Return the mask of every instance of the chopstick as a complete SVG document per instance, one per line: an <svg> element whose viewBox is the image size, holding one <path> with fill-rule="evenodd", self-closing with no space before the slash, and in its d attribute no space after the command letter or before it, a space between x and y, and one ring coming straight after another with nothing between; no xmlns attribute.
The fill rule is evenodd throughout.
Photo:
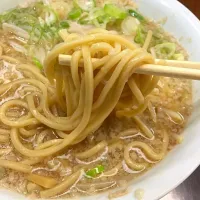
<svg viewBox="0 0 200 200"><path fill-rule="evenodd" d="M137 68L135 72L139 74L162 76L178 78L183 78L187 79L200 80L200 63L196 62L186 61L182 61L166 60L156 59L155 62L157 64L145 64ZM69 55L60 54L59 57L59 64L62 65L70 65L71 61L71 56ZM93 58L92 59L92 63L95 64L95 62L99 61L99 59ZM79 66L82 67L83 65L83 60L80 60Z"/></svg>
<svg viewBox="0 0 200 200"><path fill-rule="evenodd" d="M180 78L196 80L200 80L200 69L186 68L170 66L158 65L146 64L136 69L136 73L141 74L149 75L162 76L169 77Z"/></svg>
<svg viewBox="0 0 200 200"><path fill-rule="evenodd" d="M185 61L173 60L168 60L156 59L155 62L157 65L171 66L176 67L187 68L200 69L200 62Z"/></svg>

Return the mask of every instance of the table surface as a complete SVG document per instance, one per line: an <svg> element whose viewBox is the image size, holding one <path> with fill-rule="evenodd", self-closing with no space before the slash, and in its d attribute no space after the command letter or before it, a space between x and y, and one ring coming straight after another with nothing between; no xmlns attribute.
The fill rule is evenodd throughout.
<svg viewBox="0 0 200 200"><path fill-rule="evenodd" d="M175 189L167 195L160 200L200 200L200 166L188 179ZM180 0L180 2L181 2L186 6L200 19L200 0Z"/></svg>
<svg viewBox="0 0 200 200"><path fill-rule="evenodd" d="M200 0L178 0L182 3L192 11L196 16L200 18Z"/></svg>

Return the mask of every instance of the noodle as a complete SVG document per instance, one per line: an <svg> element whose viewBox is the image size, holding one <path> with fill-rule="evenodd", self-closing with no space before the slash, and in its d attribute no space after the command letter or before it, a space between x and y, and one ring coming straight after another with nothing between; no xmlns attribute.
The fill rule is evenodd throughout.
<svg viewBox="0 0 200 200"><path fill-rule="evenodd" d="M139 148L143 150L148 157L153 160L157 161L161 160L164 156L166 154L169 141L169 138L166 132L164 133L163 142L163 150L159 154L154 152L146 143L142 142L135 141L131 143L125 148L124 153L124 158L126 162L126 163L131 169L139 171L144 170L147 166L147 164L145 163L134 163L131 159L129 154L131 150L135 148Z"/></svg>
<svg viewBox="0 0 200 200"><path fill-rule="evenodd" d="M80 159L90 158L91 157L103 149L107 146L107 142L105 141L103 141L101 142L92 148L84 152L76 154L76 157Z"/></svg>
<svg viewBox="0 0 200 200"><path fill-rule="evenodd" d="M18 162L9 161L7 160L2 160L1 158L0 162L0 166L3 167L5 167L11 169L21 172L26 173L30 173L32 169L32 167L28 165L22 164Z"/></svg>
<svg viewBox="0 0 200 200"><path fill-rule="evenodd" d="M69 138L71 137L71 141L75 140L75 139L79 141L84 139L90 131L94 131L96 126L98 128L108 115L113 109L117 102L120 96L127 79L131 75L129 74L136 63L147 62L151 61L151 59L146 52L146 61L141 59L145 59L145 53L140 50L127 55L127 59L125 58L120 63L121 56L115 55L113 58L114 63L119 62L119 65L115 70L110 79L108 83L102 91L102 97L101 94L92 107L93 97L93 68L91 63L91 59L89 53L89 46L84 46L85 40L81 42L70 42L72 43L83 44L82 51L84 62L84 68L85 72L82 78L84 78L85 92L85 99L84 101L88 103L81 109L83 113L82 118L82 122L75 128L72 123L68 124L66 120L64 125L57 117L58 123L53 121L47 117L49 113L45 117L39 113L37 109L34 104L33 95L28 95L27 98L28 105L33 116L39 121L49 127L62 131L68 131L74 129L63 141L55 146L49 147L45 145L45 150L40 150L37 155L37 150L31 150L33 156L42 156L51 155L52 152L56 152L60 150L70 144ZM100 70L100 74L95 76L94 81L97 85L104 79L105 75L102 70L106 71L108 73L113 65L114 64L110 64L108 69L106 66ZM19 139L17 143L14 135L12 139L16 148L24 155L30 154L21 146ZM69 106L69 103L72 103L72 98L71 100L69 92L65 97L69 97L67 105L69 119L73 116L72 109L72 105ZM126 44L133 49L134 47L124 40L118 36L115 38L120 41L123 41L122 46ZM107 106L108 107L107 112L101 112L105 109L104 102L109 102L111 107ZM58 52L58 47L50 53L46 60L47 61L51 60L51 55L54 52ZM95 38L103 38L99 34L95 34L93 39L90 41L94 43ZM40 84L40 88L42 89L44 101L46 101L45 99L46 93L44 89L41 88L44 87ZM69 47L74 48L69 42L65 49L69 49ZM112 95L112 97L107 94L109 90L111 95L113 93L117 94L116 97ZM114 86L115 82L121 85L118 87ZM142 52L141 56L133 58L135 56ZM49 103L43 103L47 109ZM112 40L112 37L107 36L107 40ZM10 124L2 118L5 124ZM28 125L28 122L25 121L23 125ZM45 68L48 75L48 72L49 68ZM117 76L120 76L119 81L117 81ZM121 67L126 66L127 64L126 70ZM56 88L64 87L56 85ZM92 113L96 110L98 114ZM96 124L92 123L95 119ZM98 112L99 108L102 111ZM6 104L4 104L3 111ZM82 132L81 136L78 135ZM108 97L112 99L108 100ZM91 124L93 126L90 128ZM81 139L76 139L78 137ZM50 151L47 153L48 149ZM19 126L19 123L16 124ZM61 95L59 95L61 99ZM12 105L12 101L10 104ZM43 109L45 111L44 106ZM77 63L74 64L77 65ZM48 64L45 65L48 66ZM16 129L15 132L16 135ZM24 151L21 150L24 149Z"/></svg>
<svg viewBox="0 0 200 200"><path fill-rule="evenodd" d="M137 108L138 109L127 109L127 108L123 110L120 110L116 111L116 116L119 117L125 116L128 117L132 117L142 113L146 110L148 105L149 100L147 97L142 105L141 103Z"/></svg>
<svg viewBox="0 0 200 200"><path fill-rule="evenodd" d="M153 32L151 30L149 31L148 32L145 42L143 46L143 48L147 50L150 44L153 34Z"/></svg>
<svg viewBox="0 0 200 200"><path fill-rule="evenodd" d="M143 133L151 140L155 137L154 136L151 130L149 130L149 129L142 121L139 117L136 116L134 117L133 118Z"/></svg>
<svg viewBox="0 0 200 200"><path fill-rule="evenodd" d="M82 175L82 171L80 171L82 170L78 171L73 174L61 183L54 187L54 188L46 190L40 192L41 197L44 198L52 197L62 193L63 192L75 183Z"/></svg>

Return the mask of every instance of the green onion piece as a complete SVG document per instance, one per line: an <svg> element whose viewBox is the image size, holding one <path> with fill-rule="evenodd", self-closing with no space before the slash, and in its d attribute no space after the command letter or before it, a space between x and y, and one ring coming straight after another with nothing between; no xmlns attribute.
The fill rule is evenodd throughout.
<svg viewBox="0 0 200 200"><path fill-rule="evenodd" d="M171 59L175 53L176 49L176 44L174 43L167 42L165 43L159 44L154 47L156 55L159 57L157 58L167 59Z"/></svg>
<svg viewBox="0 0 200 200"><path fill-rule="evenodd" d="M145 21L145 18L140 14L136 11L131 9L128 11L130 15L136 18L140 21Z"/></svg>
<svg viewBox="0 0 200 200"><path fill-rule="evenodd" d="M73 0L74 9L75 8L79 8L84 11L89 11L94 8L96 7L96 0L86 0L88 1L82 0Z"/></svg>
<svg viewBox="0 0 200 200"><path fill-rule="evenodd" d="M172 57L173 61L174 60L184 61L185 59L184 55L180 53L176 53L178 54L174 54Z"/></svg>
<svg viewBox="0 0 200 200"><path fill-rule="evenodd" d="M88 11L91 9L95 8L96 6L96 0L86 0L88 1L83 0L79 0L79 5L83 10Z"/></svg>
<svg viewBox="0 0 200 200"><path fill-rule="evenodd" d="M95 7L97 6L96 0L92 0L94 8Z"/></svg>
<svg viewBox="0 0 200 200"><path fill-rule="evenodd" d="M98 166L94 168L87 171L86 173L86 177L89 178L93 178L97 176L97 175L102 173L105 169L103 165L98 165Z"/></svg>
<svg viewBox="0 0 200 200"><path fill-rule="evenodd" d="M65 29L70 27L69 23L66 21L62 21L61 20L60 25L61 28L65 28Z"/></svg>
<svg viewBox="0 0 200 200"><path fill-rule="evenodd" d="M104 12L110 16L117 19L125 19L127 17L127 13L123 10L116 6L112 4L105 4L104 8Z"/></svg>
<svg viewBox="0 0 200 200"><path fill-rule="evenodd" d="M110 17L107 15L104 15L97 17L97 19L100 24L109 22L110 21Z"/></svg>
<svg viewBox="0 0 200 200"><path fill-rule="evenodd" d="M74 20L80 17L82 13L82 12L81 8L75 8L71 10L68 15L68 18Z"/></svg>
<svg viewBox="0 0 200 200"><path fill-rule="evenodd" d="M83 16L85 17L81 17L77 22L82 25L90 24L90 21L88 20L88 16Z"/></svg>
<svg viewBox="0 0 200 200"><path fill-rule="evenodd" d="M111 19L112 21L112 17L110 15L106 14L103 8L98 8L100 9L96 9L93 15L94 19L97 20L98 23L101 24L107 24Z"/></svg>
<svg viewBox="0 0 200 200"><path fill-rule="evenodd" d="M80 8L79 4L78 4L77 0L73 0L73 4L74 8Z"/></svg>
<svg viewBox="0 0 200 200"><path fill-rule="evenodd" d="M35 65L41 70L43 69L43 66L39 60L35 57L34 56L32 60Z"/></svg>
<svg viewBox="0 0 200 200"><path fill-rule="evenodd" d="M85 25L90 24L88 20L81 19L77 21L79 22L78 23L82 25Z"/></svg>
<svg viewBox="0 0 200 200"><path fill-rule="evenodd" d="M136 35L138 27L139 27L140 23L137 19L131 16L128 16L127 18L122 21L121 25L121 29L123 33L123 34L128 35L134 35L132 36Z"/></svg>
<svg viewBox="0 0 200 200"><path fill-rule="evenodd" d="M141 27L139 26L137 29L135 38L134 39L135 42L139 44L143 45L145 41L146 35L143 31Z"/></svg>

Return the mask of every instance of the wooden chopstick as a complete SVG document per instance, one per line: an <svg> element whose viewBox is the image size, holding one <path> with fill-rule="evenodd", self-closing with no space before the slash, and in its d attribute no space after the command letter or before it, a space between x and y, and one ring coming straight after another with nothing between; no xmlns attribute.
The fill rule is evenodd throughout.
<svg viewBox="0 0 200 200"><path fill-rule="evenodd" d="M146 64L136 69L136 73L141 74L149 75L162 76L169 77L180 78L196 80L200 80L200 69L186 68L170 66L156 65Z"/></svg>
<svg viewBox="0 0 200 200"><path fill-rule="evenodd" d="M155 62L157 65L171 66L176 67L187 68L200 69L200 62L185 61L173 60L168 60L156 59Z"/></svg>
<svg viewBox="0 0 200 200"><path fill-rule="evenodd" d="M200 63L196 62L186 61L163 60L157 59L155 61L156 64L145 64L136 69L135 73L142 74L151 75L162 76L178 78L183 78L187 79L200 80ZM69 55L60 54L59 57L59 64L62 65L70 65L71 61L71 56ZM93 58L92 61L94 63L100 59ZM80 67L83 66L83 60L80 60Z"/></svg>

